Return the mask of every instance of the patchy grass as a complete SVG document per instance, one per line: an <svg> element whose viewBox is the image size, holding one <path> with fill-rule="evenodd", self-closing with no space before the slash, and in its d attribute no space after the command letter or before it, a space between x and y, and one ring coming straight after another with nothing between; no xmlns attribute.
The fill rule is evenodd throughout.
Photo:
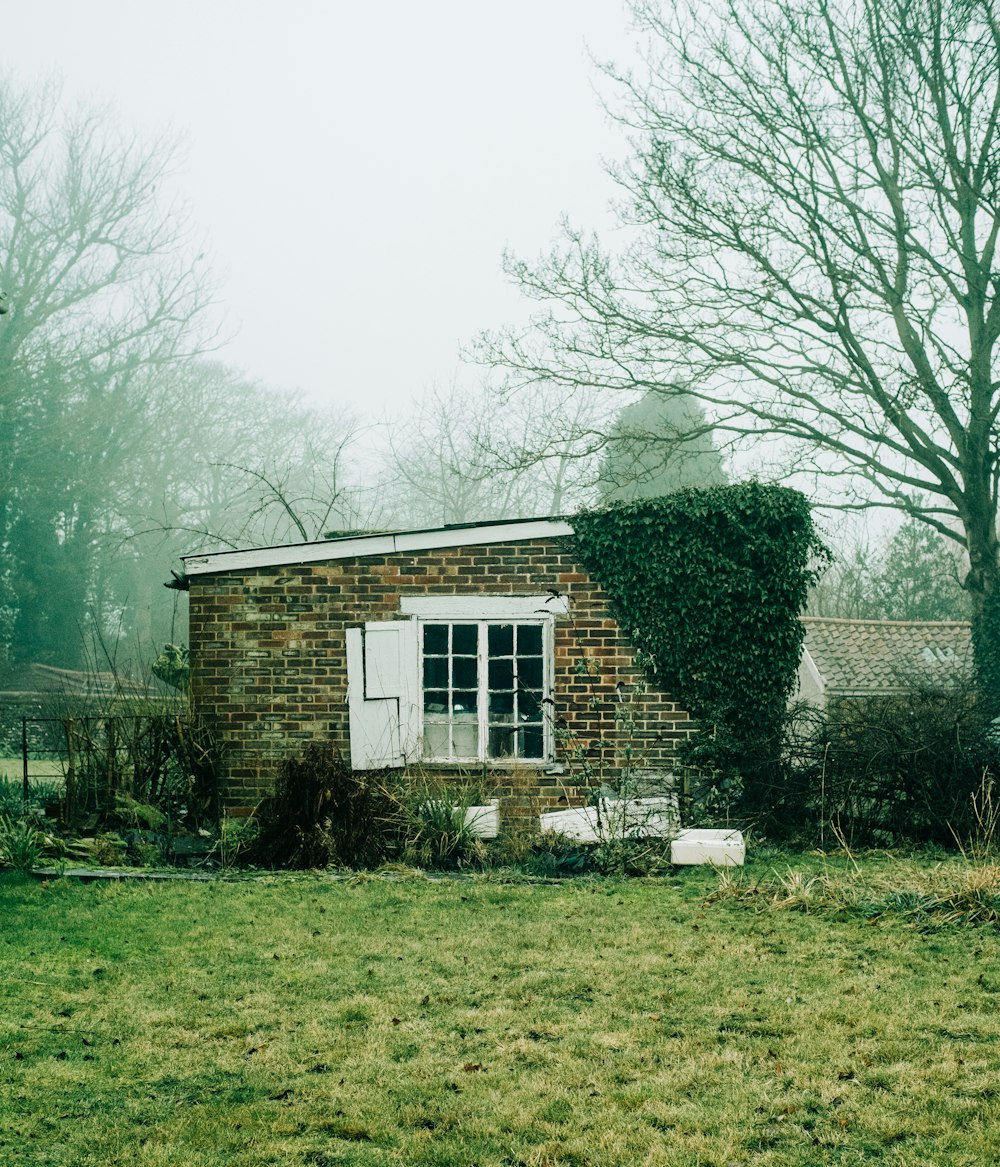
<svg viewBox="0 0 1000 1167"><path fill-rule="evenodd" d="M5 996L0 1022L0 1163L44 1167L317 1167L404 1164L419 1167L528 1167L639 1164L690 1167L856 1164L979 1166L1000 1159L1000 934L992 924L924 930L906 914L782 910L731 894L713 901L721 877L701 868L662 881L572 881L560 884L289 876L210 884L78 886L0 880L4 927L0 957ZM853 878L851 867L815 861L804 875Z"/></svg>

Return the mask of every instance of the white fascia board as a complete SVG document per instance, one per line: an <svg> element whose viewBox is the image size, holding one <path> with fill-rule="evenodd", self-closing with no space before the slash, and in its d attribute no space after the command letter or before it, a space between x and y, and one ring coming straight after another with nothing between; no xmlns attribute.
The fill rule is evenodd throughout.
<svg viewBox="0 0 1000 1167"><path fill-rule="evenodd" d="M826 699L826 684L811 654L807 648L803 647L798 672L798 682L796 695L799 699L823 706Z"/></svg>
<svg viewBox="0 0 1000 1167"><path fill-rule="evenodd" d="M424 619L447 620L528 620L548 616L564 617L569 615L568 596L546 593L526 596L465 595L404 596L400 598L400 613Z"/></svg>
<svg viewBox="0 0 1000 1167"><path fill-rule="evenodd" d="M518 522L486 524L475 526L359 536L327 541L197 555L182 557L187 575L236 572L258 568L332 561L362 557L400 554L462 546L482 546L525 541L530 539L573 535L573 528L569 522L559 519L537 519Z"/></svg>

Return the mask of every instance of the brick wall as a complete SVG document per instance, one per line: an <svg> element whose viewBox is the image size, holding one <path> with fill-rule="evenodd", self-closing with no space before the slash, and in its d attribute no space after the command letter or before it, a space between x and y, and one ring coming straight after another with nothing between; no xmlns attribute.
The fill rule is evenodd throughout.
<svg viewBox="0 0 1000 1167"><path fill-rule="evenodd" d="M555 623L555 692L559 773L545 773L542 766L492 767L488 781L506 819L582 802L584 788L616 779L624 763L646 770L669 770L679 741L691 730L687 717L669 698L647 686L632 649L608 614L605 596L573 559L562 538L351 559L190 577L190 636L193 692L199 711L213 723L226 744L224 802L230 807L252 805L270 790L280 758L299 752L312 739L332 741L349 757L345 629L368 621L398 617L400 597L408 595L517 595L545 593L550 588L569 595L570 616Z"/></svg>

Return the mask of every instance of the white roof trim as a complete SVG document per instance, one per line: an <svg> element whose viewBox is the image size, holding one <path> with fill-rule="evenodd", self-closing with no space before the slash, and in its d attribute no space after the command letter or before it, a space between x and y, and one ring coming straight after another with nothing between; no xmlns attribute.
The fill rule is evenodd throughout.
<svg viewBox="0 0 1000 1167"><path fill-rule="evenodd" d="M568 596L547 593L526 596L466 595L404 596L400 598L400 614L426 619L451 620L527 620L542 617L569 616Z"/></svg>
<svg viewBox="0 0 1000 1167"><path fill-rule="evenodd" d="M463 546L477 546L516 542L539 538L573 535L573 528L569 522L559 519L529 519L519 521L360 536L307 543L187 556L183 558L187 575L235 572L257 568L331 561L369 556L392 555Z"/></svg>
<svg viewBox="0 0 1000 1167"><path fill-rule="evenodd" d="M796 696L808 700L812 700L821 705L825 703L827 685L807 647L803 646L798 673L798 683Z"/></svg>

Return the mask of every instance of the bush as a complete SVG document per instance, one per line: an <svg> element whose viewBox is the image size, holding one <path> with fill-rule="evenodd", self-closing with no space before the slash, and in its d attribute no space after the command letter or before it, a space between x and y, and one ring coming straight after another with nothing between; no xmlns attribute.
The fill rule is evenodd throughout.
<svg viewBox="0 0 1000 1167"><path fill-rule="evenodd" d="M528 852L521 861L521 865L528 874L546 878L560 878L584 875L593 871L593 849L558 832L546 831L537 836Z"/></svg>
<svg viewBox="0 0 1000 1167"><path fill-rule="evenodd" d="M219 817L218 772L220 748L211 730L185 708L172 711L150 712L126 710L98 717L66 717L65 729L72 766L67 772L63 816L68 823L83 821L95 815L101 824L115 824L120 806L142 804L196 829L207 823L215 824Z"/></svg>
<svg viewBox="0 0 1000 1167"><path fill-rule="evenodd" d="M44 848L44 836L24 818L15 819L6 817L0 817L0 863L11 868L17 873L25 875L30 874L40 859Z"/></svg>
<svg viewBox="0 0 1000 1167"><path fill-rule="evenodd" d="M313 742L302 755L282 763L273 796L265 800L257 810L259 833L246 852L249 861L263 866L304 869L330 866L374 867L391 857L395 846L397 800L392 793L388 776L381 772L353 772L333 746Z"/></svg>
<svg viewBox="0 0 1000 1167"><path fill-rule="evenodd" d="M825 711L802 710L796 718L790 744L790 776L774 818L790 831L833 823L854 845L884 845L898 841L952 845L973 835L978 831L976 799L988 779L1000 772L1000 739L969 691L960 688L943 690L915 688L897 697L841 700Z"/></svg>
<svg viewBox="0 0 1000 1167"><path fill-rule="evenodd" d="M0 816L15 818L23 814L25 810L22 779L15 780L0 774ZM29 784L29 798L27 807L29 811L42 811L47 804L57 801L61 788L61 783L51 780L32 779Z"/></svg>

